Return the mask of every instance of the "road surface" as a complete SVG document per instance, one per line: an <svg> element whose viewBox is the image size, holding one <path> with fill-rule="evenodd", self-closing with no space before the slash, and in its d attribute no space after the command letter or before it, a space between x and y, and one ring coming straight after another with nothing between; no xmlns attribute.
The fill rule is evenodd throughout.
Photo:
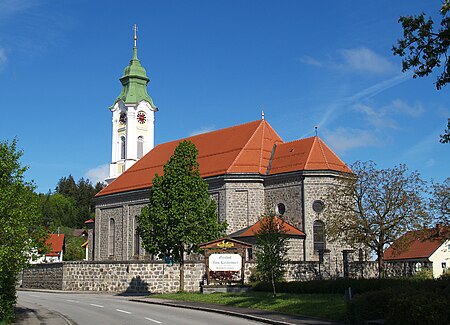
<svg viewBox="0 0 450 325"><path fill-rule="evenodd" d="M46 322L41 320L41 324L77 324L81 325L94 324L105 324L110 325L121 324L138 324L153 325L157 324L196 325L228 325L233 324L254 325L259 323L245 319L214 313L149 304L128 301L128 297L117 296L105 294L57 293L22 291L18 291L18 305L30 309L40 309L44 314L49 315L49 311L54 312L53 317ZM59 323L55 321L55 314L60 314Z"/></svg>

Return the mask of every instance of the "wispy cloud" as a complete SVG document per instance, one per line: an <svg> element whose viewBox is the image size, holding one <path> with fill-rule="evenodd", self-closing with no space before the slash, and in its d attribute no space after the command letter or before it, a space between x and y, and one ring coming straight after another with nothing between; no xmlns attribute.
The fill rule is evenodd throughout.
<svg viewBox="0 0 450 325"><path fill-rule="evenodd" d="M189 136L193 136L209 132L214 130L214 126L204 126L200 128L200 129L192 131L189 135Z"/></svg>
<svg viewBox="0 0 450 325"><path fill-rule="evenodd" d="M109 165L105 164L104 164L88 170L85 174L84 177L88 179L94 184L98 182L104 182L104 181L109 175Z"/></svg>
<svg viewBox="0 0 450 325"><path fill-rule="evenodd" d="M348 109L356 104L373 97L384 91L385 91L409 79L411 75L405 73L382 81L375 84L371 86L361 90L350 96L343 98L328 106L323 114L322 120L320 121L319 126L325 125L331 121L338 112L342 114L342 109Z"/></svg>
<svg viewBox="0 0 450 325"><path fill-rule="evenodd" d="M345 49L341 50L341 54L343 59L342 68L360 72L379 74L383 74L388 73L394 71L394 67L392 63L385 58L377 54L373 51L369 49L364 47L349 49Z"/></svg>
<svg viewBox="0 0 450 325"><path fill-rule="evenodd" d="M381 144L380 140L377 138L376 134L370 131L366 130L351 128L345 128L341 127L334 130L324 130L324 136L328 144L339 154L344 153L352 149L363 147L380 146Z"/></svg>
<svg viewBox="0 0 450 325"><path fill-rule="evenodd" d="M308 65L320 67L322 66L322 62L315 58L314 57L305 55L297 59L302 63Z"/></svg>
<svg viewBox="0 0 450 325"><path fill-rule="evenodd" d="M40 4L42 2L39 0L2 0L0 3L0 20L6 18L19 12L21 12L33 7L34 7Z"/></svg>
<svg viewBox="0 0 450 325"><path fill-rule="evenodd" d="M395 71L395 67L388 59L365 47L358 47L360 48L342 49L334 54L334 58L321 59L308 55L304 55L298 58L298 61L307 65L319 67L328 67L345 72L370 74L379 75L384 75L393 73Z"/></svg>
<svg viewBox="0 0 450 325"><path fill-rule="evenodd" d="M394 119L388 116L389 114L387 110L383 108L376 109L372 106L361 104L357 104L353 106L354 111L357 112L362 113L367 122L378 130L386 128L397 128L397 124Z"/></svg>
<svg viewBox="0 0 450 325"><path fill-rule="evenodd" d="M421 103L417 103L413 105L411 105L402 100L398 99L395 99L389 107L390 110L394 113L404 114L413 117L417 117L421 115L425 110L422 104Z"/></svg>
<svg viewBox="0 0 450 325"><path fill-rule="evenodd" d="M6 54L6 50L4 48L0 48L0 71L7 63L8 59Z"/></svg>

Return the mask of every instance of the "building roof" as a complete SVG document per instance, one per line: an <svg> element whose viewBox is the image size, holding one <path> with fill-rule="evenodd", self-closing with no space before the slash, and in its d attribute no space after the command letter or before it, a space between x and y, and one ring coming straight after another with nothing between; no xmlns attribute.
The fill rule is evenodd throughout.
<svg viewBox="0 0 450 325"><path fill-rule="evenodd" d="M228 236L232 238L237 238L254 237L256 233L260 231L262 223L264 219L260 219L262 220L257 221L254 225L244 228L233 233ZM287 222L282 219L278 217L274 217L279 226L283 225L285 234L289 237L305 238L305 233Z"/></svg>
<svg viewBox="0 0 450 325"><path fill-rule="evenodd" d="M163 167L170 158L180 141L189 140L195 144L199 152L198 161L200 168L200 173L203 178L235 173L250 173L268 175L304 170L331 170L351 173L350 169L344 164L320 138L316 137L285 143L266 120L258 120L244 124L218 130L158 145L96 195L101 196L140 189L149 188L156 173L159 175L163 175Z"/></svg>
<svg viewBox="0 0 450 325"><path fill-rule="evenodd" d="M276 146L275 153L270 169L269 174L277 174L301 170L333 170L341 172L352 173L352 172L346 165L318 136L308 138L294 141L281 144Z"/></svg>
<svg viewBox="0 0 450 325"><path fill-rule="evenodd" d="M411 231L408 232L393 243L384 253L384 261L397 260L428 259L450 236L450 227L437 226L436 228L427 229L423 230Z"/></svg>
<svg viewBox="0 0 450 325"><path fill-rule="evenodd" d="M59 253L63 251L64 243L64 234L50 234L49 238L46 241L46 246L49 247L50 252L44 255L49 256L58 256Z"/></svg>

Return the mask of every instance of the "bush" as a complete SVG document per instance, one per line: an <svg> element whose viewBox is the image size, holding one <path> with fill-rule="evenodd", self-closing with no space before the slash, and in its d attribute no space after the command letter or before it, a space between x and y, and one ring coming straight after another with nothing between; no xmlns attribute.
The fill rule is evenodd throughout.
<svg viewBox="0 0 450 325"><path fill-rule="evenodd" d="M352 324L364 324L366 321L371 320L384 319L386 310L390 308L389 299L394 293L394 289L385 289L381 290L369 292L361 294L355 296L348 304L348 318Z"/></svg>
<svg viewBox="0 0 450 325"><path fill-rule="evenodd" d="M363 293L355 296L353 300L348 304L348 317L351 322L355 324L361 324L369 320L380 319L384 319L387 324L450 324L450 279L438 279L440 280L409 281L409 285Z"/></svg>
<svg viewBox="0 0 450 325"><path fill-rule="evenodd" d="M421 269L421 270L415 273L413 277L415 279L423 279L421 280L429 279L433 279L433 274L432 270L428 269Z"/></svg>
<svg viewBox="0 0 450 325"><path fill-rule="evenodd" d="M12 272L5 271L0 274L0 322L3 321L6 323L8 323L14 319L14 306L16 302L16 293L15 289L16 281L16 275Z"/></svg>

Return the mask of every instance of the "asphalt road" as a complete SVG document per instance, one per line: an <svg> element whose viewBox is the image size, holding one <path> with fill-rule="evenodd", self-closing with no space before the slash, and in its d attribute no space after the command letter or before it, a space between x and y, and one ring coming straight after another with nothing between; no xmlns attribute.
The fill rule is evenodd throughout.
<svg viewBox="0 0 450 325"><path fill-rule="evenodd" d="M122 324L139 324L152 325L156 324L197 325L226 325L233 324L254 325L259 323L245 319L219 314L193 310L175 308L166 306L152 305L128 301L129 297L116 296L105 294L82 294L76 293L72 294L23 291L18 291L18 306L33 309L40 308L42 313L47 314L51 311L61 315L59 323L54 320L40 322L46 324L77 324L81 325L90 324L105 324L109 325Z"/></svg>

